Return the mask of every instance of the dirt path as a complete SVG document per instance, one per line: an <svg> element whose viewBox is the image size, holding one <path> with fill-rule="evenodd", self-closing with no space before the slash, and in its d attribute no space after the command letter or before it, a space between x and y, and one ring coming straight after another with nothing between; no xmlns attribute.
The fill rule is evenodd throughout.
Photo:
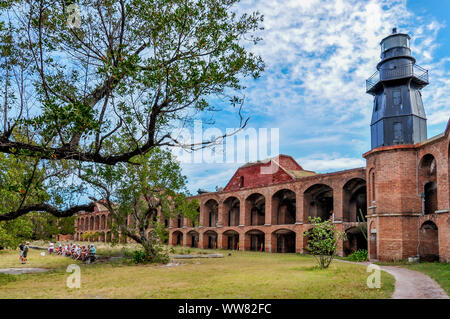
<svg viewBox="0 0 450 319"><path fill-rule="evenodd" d="M394 276L396 280L394 293L392 297L394 299L449 299L449 297L443 289L430 277L420 272L411 270L405 268L393 266L381 266L381 269L389 273Z"/></svg>
<svg viewBox="0 0 450 319"><path fill-rule="evenodd" d="M391 299L449 299L449 297L444 290L440 287L438 283L428 276L420 272L411 270L405 268L394 266L378 266L383 270L394 276L395 280L395 289ZM369 262L353 262L336 259L342 262L347 262L366 266L370 264Z"/></svg>
<svg viewBox="0 0 450 319"><path fill-rule="evenodd" d="M0 273L15 275L21 274L32 273L37 273L49 271L51 269L39 268L27 268L23 267L25 268L4 268L0 269Z"/></svg>

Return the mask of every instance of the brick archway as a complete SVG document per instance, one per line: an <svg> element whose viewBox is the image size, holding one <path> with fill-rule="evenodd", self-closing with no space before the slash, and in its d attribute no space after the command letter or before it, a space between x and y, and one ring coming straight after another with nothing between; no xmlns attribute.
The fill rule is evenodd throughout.
<svg viewBox="0 0 450 319"><path fill-rule="evenodd" d="M276 247L272 247L272 251L274 252L281 253L295 253L296 249L296 234L294 231L286 229L280 229L275 231L270 235L274 238L272 238L272 243L275 243Z"/></svg>
<svg viewBox="0 0 450 319"><path fill-rule="evenodd" d="M421 225L420 232L419 254L421 260L429 261L431 262L435 261L439 261L439 248L438 231L438 227L434 222L430 221L426 221Z"/></svg>
<svg viewBox="0 0 450 319"><path fill-rule="evenodd" d="M272 197L272 201L271 224L282 225L291 224L295 224L296 220L296 195L294 191L287 189L281 189L275 193Z"/></svg>
<svg viewBox="0 0 450 319"><path fill-rule="evenodd" d="M346 222L362 222L365 220L367 213L367 200L366 181L361 178L353 178L347 181L343 187L343 199L342 203L343 215L343 220Z"/></svg>
<svg viewBox="0 0 450 319"><path fill-rule="evenodd" d="M223 220L224 226L238 226L240 221L240 201L237 197L233 196L229 196L224 202L224 210L223 215L224 213Z"/></svg>
<svg viewBox="0 0 450 319"><path fill-rule="evenodd" d="M245 233L245 250L258 251L264 252L265 250L265 233L259 230L251 230Z"/></svg>
<svg viewBox="0 0 450 319"><path fill-rule="evenodd" d="M437 163L435 158L432 154L428 153L421 158L419 168L419 176L421 183L423 186L423 210L424 214L430 214L434 213L437 209L438 205L438 200L437 196L438 192L437 185Z"/></svg>
<svg viewBox="0 0 450 319"><path fill-rule="evenodd" d="M334 207L333 204L334 201L333 196L333 188L325 184L314 184L307 189L304 193L304 211L307 217L319 217L323 220L327 220L332 216Z"/></svg>
<svg viewBox="0 0 450 319"><path fill-rule="evenodd" d="M245 212L247 216L245 216L246 221L245 225L264 225L265 223L266 206L265 199L264 195L258 193L254 193L249 195L245 201L246 208Z"/></svg>

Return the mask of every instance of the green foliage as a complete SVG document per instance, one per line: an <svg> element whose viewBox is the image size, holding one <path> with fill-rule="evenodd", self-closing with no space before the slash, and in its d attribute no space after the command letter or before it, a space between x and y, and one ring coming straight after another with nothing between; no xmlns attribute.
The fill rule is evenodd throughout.
<svg viewBox="0 0 450 319"><path fill-rule="evenodd" d="M139 250L137 250L133 252L133 257L132 255L133 261L133 262L137 264L142 263L146 263L148 261L147 257L147 253L146 255L145 251Z"/></svg>
<svg viewBox="0 0 450 319"><path fill-rule="evenodd" d="M312 254L316 259L321 269L328 268L335 255L336 251L337 243L339 239L345 239L345 233L336 230L334 225L331 220L321 221L321 217L309 217L309 222L314 226L305 232L304 236L308 238L307 248L310 254Z"/></svg>
<svg viewBox="0 0 450 319"><path fill-rule="evenodd" d="M101 232L87 231L89 232L84 232L81 236L82 240L95 240L99 238L101 234Z"/></svg>
<svg viewBox="0 0 450 319"><path fill-rule="evenodd" d="M165 259L163 256L168 254L163 250L163 244L168 238L168 232L163 221L178 215L182 215L194 221L198 215L198 201L187 199L186 182L186 177L181 174L181 168L179 163L173 159L172 154L166 150L155 148L146 154L135 156L130 163L119 163L113 166L91 164L82 177L85 181L93 185L105 200L104 204L113 217L111 227L114 240L117 244L121 235L132 239L142 245L150 261Z"/></svg>
<svg viewBox="0 0 450 319"><path fill-rule="evenodd" d="M47 197L45 186L42 179L45 173L45 169L36 165L36 161L30 158L8 155L0 153L0 215L14 210L31 202L36 201L45 200ZM0 221L0 246L11 248L16 248L19 243L23 241L30 240L33 236L33 227L32 220L27 216L22 216L14 220L8 221Z"/></svg>
<svg viewBox="0 0 450 319"><path fill-rule="evenodd" d="M367 261L368 259L368 251L364 249L360 249L352 253L348 256L348 259L352 261L359 262Z"/></svg>
<svg viewBox="0 0 450 319"><path fill-rule="evenodd" d="M32 222L33 233L32 236L33 240L49 240L60 234L64 235L69 234L73 234L75 229L74 224L76 217L77 216L73 216L65 218L58 218L48 214L37 213L33 213L28 216Z"/></svg>
<svg viewBox="0 0 450 319"><path fill-rule="evenodd" d="M32 237L32 224L30 219L26 216L23 216L14 220L4 222L0 222L0 246L6 248L17 248L19 244L31 239Z"/></svg>

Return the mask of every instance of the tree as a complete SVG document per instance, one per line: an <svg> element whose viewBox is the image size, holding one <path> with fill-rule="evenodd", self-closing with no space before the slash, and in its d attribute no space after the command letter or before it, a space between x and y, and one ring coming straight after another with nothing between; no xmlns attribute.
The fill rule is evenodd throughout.
<svg viewBox="0 0 450 319"><path fill-rule="evenodd" d="M339 239L345 239L345 233L336 230L334 225L330 219L323 221L322 222L320 217L309 217L309 220L313 227L305 232L304 236L308 238L307 250L313 255L317 261L320 269L328 268L330 264L335 256L337 244Z"/></svg>
<svg viewBox="0 0 450 319"><path fill-rule="evenodd" d="M75 2L46 0L26 1L11 0L0 4L0 79L0 152L17 156L29 156L41 163L48 161L64 167L68 172L64 186L73 188L65 200L31 201L0 214L0 220L12 220L33 211L46 212L58 217L71 216L79 211L94 211L94 201L81 205L74 205L80 200L73 194L85 191L74 176L75 166L79 171L93 163L108 165L128 163L157 147L181 145L173 129L206 112L219 109L209 103L211 95L227 100L237 108L240 129L245 126L248 119L241 116L243 86L240 81L247 77L257 78L264 67L262 59L246 49L261 40L257 35L262 17L259 13L237 15L235 10L236 0L78 0L81 15L70 5ZM192 149L206 146L217 139L183 146ZM14 138L17 131L23 132L23 139ZM51 196L59 196L55 190Z"/></svg>
<svg viewBox="0 0 450 319"><path fill-rule="evenodd" d="M182 175L179 163L175 161L169 151L158 148L154 148L144 155L135 156L130 163L119 163L115 165L107 165L91 164L79 177L95 186L102 199L101 204L107 208L112 218L112 231L117 242L119 235L127 237L142 245L147 261L164 261L164 254L162 250L162 245L167 234L163 219L181 215L192 220L196 220L199 205L197 199L189 200L186 195L186 177Z"/></svg>
<svg viewBox="0 0 450 319"><path fill-rule="evenodd" d="M32 227L32 239L37 240L47 240L51 239L60 234L64 235L69 234L73 234L75 229L74 223L76 218L75 216L64 218L58 218L54 216L46 214L35 213L31 213L29 218L31 219Z"/></svg>
<svg viewBox="0 0 450 319"><path fill-rule="evenodd" d="M0 214L7 212L13 208L20 207L27 204L23 199L23 194L28 193L28 200L33 201L44 200L46 196L45 188L41 182L45 169L36 167L33 163L33 160L28 158L17 158L10 155L0 154ZM0 247L14 248L22 241L31 239L32 235L32 224L30 219L23 216L22 217L9 221L0 222ZM34 180L34 183L29 184L28 180Z"/></svg>

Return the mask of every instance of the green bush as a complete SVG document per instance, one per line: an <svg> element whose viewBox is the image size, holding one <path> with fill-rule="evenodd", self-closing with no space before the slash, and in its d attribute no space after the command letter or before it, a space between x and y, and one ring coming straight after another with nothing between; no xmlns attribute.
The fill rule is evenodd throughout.
<svg viewBox="0 0 450 319"><path fill-rule="evenodd" d="M132 259L135 264L148 263L160 263L164 264L169 262L170 260L169 256L168 255L164 253L160 253L156 254L153 258L145 253L145 251L141 250L137 250L133 252Z"/></svg>
<svg viewBox="0 0 450 319"><path fill-rule="evenodd" d="M368 251L364 249L360 249L362 250L358 250L349 255L348 258L349 260L359 262L367 261L368 259Z"/></svg>
<svg viewBox="0 0 450 319"><path fill-rule="evenodd" d="M137 264L142 263L146 263L148 260L148 258L144 251L138 250L137 250L133 252L133 262Z"/></svg>

